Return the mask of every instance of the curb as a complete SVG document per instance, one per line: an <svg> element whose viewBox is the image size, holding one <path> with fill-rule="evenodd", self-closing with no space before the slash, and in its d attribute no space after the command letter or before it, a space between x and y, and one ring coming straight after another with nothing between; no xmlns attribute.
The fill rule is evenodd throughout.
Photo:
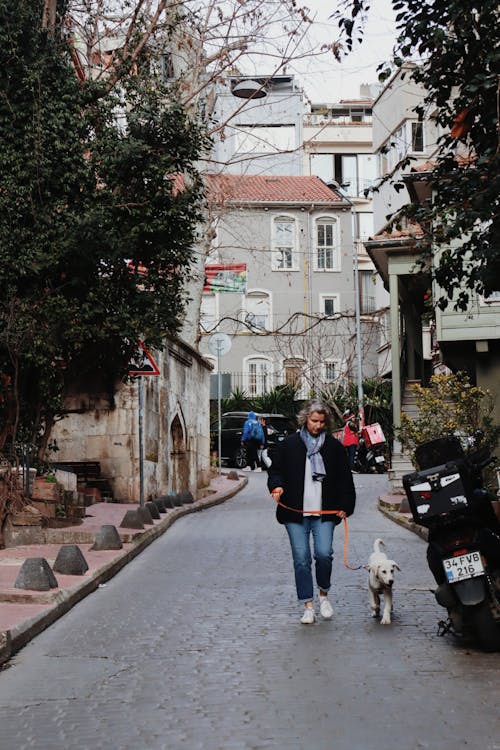
<svg viewBox="0 0 500 750"><path fill-rule="evenodd" d="M401 526L414 533L427 542L428 540L428 529L417 524L411 519L408 516L386 506L380 497L378 500L378 510L389 519Z"/></svg>
<svg viewBox="0 0 500 750"><path fill-rule="evenodd" d="M67 612L76 604L99 587L103 583L109 580L161 535L180 517L220 504L231 498L247 485L248 478L240 475L236 486L224 491L214 493L214 496L207 495L191 504L172 509L168 515L153 527L135 535L131 541L132 547L93 572L85 581L65 590L61 590L55 593L47 610L27 619L9 630L0 632L0 667L31 640Z"/></svg>

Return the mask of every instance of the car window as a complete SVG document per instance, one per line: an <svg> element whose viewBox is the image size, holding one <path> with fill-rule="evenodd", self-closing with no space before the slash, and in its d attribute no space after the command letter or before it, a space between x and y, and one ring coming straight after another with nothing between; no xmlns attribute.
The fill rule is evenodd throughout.
<svg viewBox="0 0 500 750"><path fill-rule="evenodd" d="M285 418L276 417L272 418L267 418L267 425L273 428L279 432L285 432L290 433L295 432L296 428L294 424L289 420Z"/></svg>

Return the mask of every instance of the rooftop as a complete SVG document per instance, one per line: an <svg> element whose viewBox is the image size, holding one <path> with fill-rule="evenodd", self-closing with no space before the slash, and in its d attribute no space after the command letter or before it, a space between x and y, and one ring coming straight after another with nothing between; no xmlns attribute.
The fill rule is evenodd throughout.
<svg viewBox="0 0 500 750"><path fill-rule="evenodd" d="M319 177L311 176L238 175L223 174L211 174L206 176L208 194L211 199L219 203L298 203L323 204L342 203L346 202L339 193L327 186Z"/></svg>

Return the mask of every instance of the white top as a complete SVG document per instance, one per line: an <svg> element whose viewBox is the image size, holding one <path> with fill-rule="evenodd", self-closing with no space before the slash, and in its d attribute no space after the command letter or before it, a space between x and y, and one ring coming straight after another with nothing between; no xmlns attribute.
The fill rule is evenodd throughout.
<svg viewBox="0 0 500 750"><path fill-rule="evenodd" d="M318 511L322 510L322 483L317 481L313 481L312 472L311 460L306 456L305 471L304 487L303 508L305 516L318 515Z"/></svg>

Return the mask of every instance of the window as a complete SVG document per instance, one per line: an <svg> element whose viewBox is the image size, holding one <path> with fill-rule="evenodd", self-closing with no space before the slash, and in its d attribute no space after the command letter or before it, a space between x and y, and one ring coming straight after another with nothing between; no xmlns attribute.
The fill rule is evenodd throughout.
<svg viewBox="0 0 500 750"><path fill-rule="evenodd" d="M295 224L294 220L287 218L278 218L274 220L273 233L272 270L297 270L297 262L295 250Z"/></svg>
<svg viewBox="0 0 500 750"><path fill-rule="evenodd" d="M375 284L375 279L374 272L370 271L361 271L359 275L360 281L360 303L361 313L373 313L376 309Z"/></svg>
<svg viewBox="0 0 500 750"><path fill-rule="evenodd" d="M323 380L325 384L331 383L335 381L339 376L339 371L337 363L333 361L325 361L323 364Z"/></svg>
<svg viewBox="0 0 500 750"><path fill-rule="evenodd" d="M329 183L334 179L334 167L333 154L312 154L310 158L310 168L311 174L320 177L324 182Z"/></svg>
<svg viewBox="0 0 500 750"><path fill-rule="evenodd" d="M200 309L200 327L202 332L210 331L215 328L217 321L217 300L215 294L203 294Z"/></svg>
<svg viewBox="0 0 500 750"><path fill-rule="evenodd" d="M357 165L357 159L356 155L345 155L337 154L335 157L335 178L339 185L341 185L348 195L358 195Z"/></svg>
<svg viewBox="0 0 500 750"><path fill-rule="evenodd" d="M273 386L269 360L261 358L252 358L247 360L246 365L246 371L247 390L250 396L261 395L272 389Z"/></svg>
<svg viewBox="0 0 500 750"><path fill-rule="evenodd" d="M304 376L305 362L301 359L288 359L283 364L285 379L285 384L293 387L297 391L297 395L300 399L305 397L305 387Z"/></svg>
<svg viewBox="0 0 500 750"><path fill-rule="evenodd" d="M269 293L257 291L248 292L245 298L245 321L248 325L265 330L270 330L271 326L270 301Z"/></svg>
<svg viewBox="0 0 500 750"><path fill-rule="evenodd" d="M389 161L386 150L379 153L379 175L384 176L388 173L389 169Z"/></svg>
<svg viewBox="0 0 500 750"><path fill-rule="evenodd" d="M358 183L356 196L364 197L364 191L367 190L373 186L377 178L377 161L375 155L367 154L358 154Z"/></svg>
<svg viewBox="0 0 500 750"><path fill-rule="evenodd" d="M411 151L415 153L422 153L424 150L424 135L423 122L413 121L411 124Z"/></svg>
<svg viewBox="0 0 500 750"><path fill-rule="evenodd" d="M238 153L249 153L272 154L280 152L293 150L296 146L296 134L294 125L261 126L247 125L238 125L236 129L236 149Z"/></svg>
<svg viewBox="0 0 500 750"><path fill-rule="evenodd" d="M374 226L373 213L369 212L364 213L355 213L354 218L354 239L358 239L364 241L373 236L374 232Z"/></svg>
<svg viewBox="0 0 500 750"><path fill-rule="evenodd" d="M339 311L339 302L338 295L320 295L320 315L330 316L334 314Z"/></svg>
<svg viewBox="0 0 500 750"><path fill-rule="evenodd" d="M337 220L333 218L324 218L316 220L316 247L315 270L320 271L339 271L339 254L338 231Z"/></svg>
<svg viewBox="0 0 500 750"><path fill-rule="evenodd" d="M165 52L160 54L158 62L159 73L163 81L168 81L172 80L175 76L175 74L172 56L171 52Z"/></svg>

